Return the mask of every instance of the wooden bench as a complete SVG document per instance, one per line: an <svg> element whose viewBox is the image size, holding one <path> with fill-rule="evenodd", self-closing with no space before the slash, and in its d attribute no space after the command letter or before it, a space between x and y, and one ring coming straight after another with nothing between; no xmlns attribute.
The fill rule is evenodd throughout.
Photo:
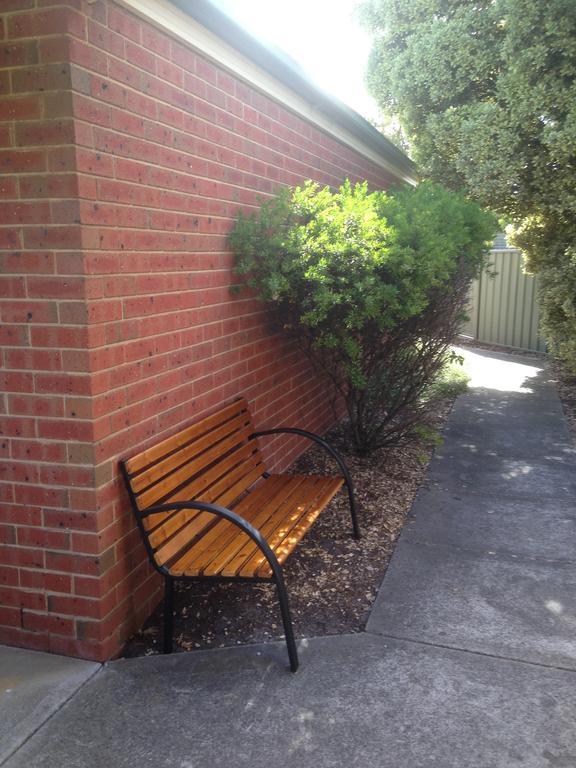
<svg viewBox="0 0 576 768"><path fill-rule="evenodd" d="M258 432L254 429L246 400L241 399L154 446L120 463L137 522L152 565L165 578L164 625L164 653L172 652L173 620L173 585L176 580L221 580L272 581L276 583L291 669L296 672L298 662L282 565L322 511L345 483L348 489L354 537L360 538L352 482L345 464L336 451L319 436L301 429L283 427ZM320 445L334 458L341 472L338 476L271 474L266 472L257 439L279 433L299 435Z"/></svg>

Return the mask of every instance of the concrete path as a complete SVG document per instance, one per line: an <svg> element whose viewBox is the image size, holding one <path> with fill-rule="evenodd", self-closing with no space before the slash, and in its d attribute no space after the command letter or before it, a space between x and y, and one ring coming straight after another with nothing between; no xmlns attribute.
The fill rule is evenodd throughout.
<svg viewBox="0 0 576 768"><path fill-rule="evenodd" d="M61 706L46 711L48 719L3 765L9 768L65 766L69 768L129 767L214 768L231 765L254 768L369 768L576 768L576 503L576 461L554 386L539 360L477 351L465 352L474 375L474 390L457 401L445 433L445 442L434 459L386 575L365 634L302 640L300 672L288 674L283 643L120 661L106 665ZM0 695L0 723L5 699Z"/></svg>
<svg viewBox="0 0 576 768"><path fill-rule="evenodd" d="M0 766L6 760L73 696L100 668L99 664L80 660L4 646L0 646Z"/></svg>

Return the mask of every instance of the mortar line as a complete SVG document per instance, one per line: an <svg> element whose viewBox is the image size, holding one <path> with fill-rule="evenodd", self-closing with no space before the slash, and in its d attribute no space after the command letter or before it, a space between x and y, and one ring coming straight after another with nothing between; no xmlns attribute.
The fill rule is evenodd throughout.
<svg viewBox="0 0 576 768"><path fill-rule="evenodd" d="M497 660L559 671L566 672L576 675L576 668L517 658L512 656L505 656L492 653L464 648L456 645L450 645L415 639L406 637L380 633L366 629L361 634L366 634L375 637L387 638L391 640L405 642L417 645L445 650L454 651Z"/></svg>

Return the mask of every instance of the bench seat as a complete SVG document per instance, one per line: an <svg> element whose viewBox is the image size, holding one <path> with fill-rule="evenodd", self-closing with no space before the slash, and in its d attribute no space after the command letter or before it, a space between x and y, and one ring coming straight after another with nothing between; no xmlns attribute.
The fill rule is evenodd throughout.
<svg viewBox="0 0 576 768"><path fill-rule="evenodd" d="M295 548L321 512L345 483L342 477L305 476L297 475L271 475L249 493L232 509L261 532L281 565ZM210 576L272 578L272 569L258 546L231 522L224 520L217 520L208 531L191 543L190 547L170 563L170 569L174 576Z"/></svg>

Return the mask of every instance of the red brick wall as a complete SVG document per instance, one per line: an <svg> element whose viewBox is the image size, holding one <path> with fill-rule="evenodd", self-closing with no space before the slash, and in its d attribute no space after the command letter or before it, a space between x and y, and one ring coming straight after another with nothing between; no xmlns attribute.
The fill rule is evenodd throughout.
<svg viewBox="0 0 576 768"><path fill-rule="evenodd" d="M225 239L238 208L248 209L283 184L295 184L308 177L336 186L345 178L368 179L373 187L386 187L391 180L372 163L189 48L111 2L84 3L80 0L0 0L3 39L0 55L0 251L2 295L3 390L1 405L0 544L0 641L95 659L110 658L150 612L159 596L159 581L147 564L118 479L117 461L241 394L250 399L258 425L291 424L322 431L333 421L325 387L293 345L271 328L262 307L252 299L230 294L232 260ZM285 439L266 448L272 466L285 467L302 449L300 442Z"/></svg>

